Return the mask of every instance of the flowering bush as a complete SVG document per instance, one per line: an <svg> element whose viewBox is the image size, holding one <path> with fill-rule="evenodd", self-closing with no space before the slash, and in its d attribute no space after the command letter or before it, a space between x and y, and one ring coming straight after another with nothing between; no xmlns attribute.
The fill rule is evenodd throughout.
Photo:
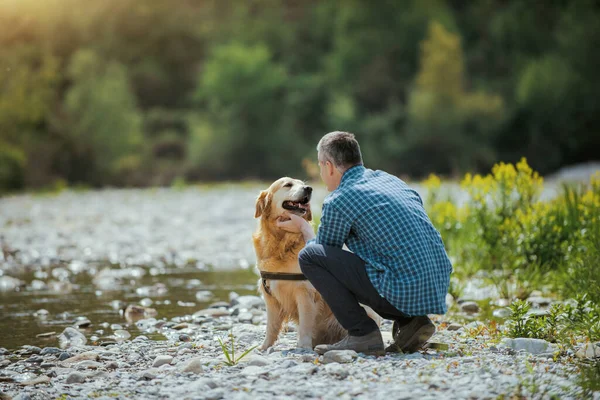
<svg viewBox="0 0 600 400"><path fill-rule="evenodd" d="M562 194L549 201L538 200L543 189L543 180L523 159L515 165L500 163L494 166L490 174L484 176L467 174L460 185L467 195L467 200L460 206L448 199L440 199L439 192L441 180L432 174L423 184L430 190L426 202L432 221L443 237L458 274L469 275L481 272L494 283L505 297L525 297L540 284L551 284L554 272L576 267L581 268L582 258L590 247L589 242L591 236L600 237L600 173L592 176L588 185L564 186ZM585 268L593 268L585 263Z"/></svg>

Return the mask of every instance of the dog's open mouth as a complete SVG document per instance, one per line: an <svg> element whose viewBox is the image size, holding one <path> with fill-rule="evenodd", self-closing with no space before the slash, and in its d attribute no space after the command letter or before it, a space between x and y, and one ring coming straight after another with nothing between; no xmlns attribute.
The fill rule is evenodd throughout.
<svg viewBox="0 0 600 400"><path fill-rule="evenodd" d="M298 201L287 200L282 203L282 207L287 210L298 214L303 215L309 210L310 206L309 201L310 203L310 196L306 196Z"/></svg>

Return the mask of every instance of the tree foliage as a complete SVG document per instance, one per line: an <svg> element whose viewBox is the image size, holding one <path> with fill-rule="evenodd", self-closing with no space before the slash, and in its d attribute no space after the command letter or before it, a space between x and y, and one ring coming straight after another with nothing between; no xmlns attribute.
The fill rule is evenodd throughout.
<svg viewBox="0 0 600 400"><path fill-rule="evenodd" d="M485 170L499 160L514 161L525 155L536 170L547 174L563 165L597 159L600 118L600 51L600 10L593 0L565 0L556 2L419 0L369 2L365 0L249 0L167 1L107 0L87 4L77 0L0 0L0 190L47 185L58 179L95 185L168 184L180 174L187 179L269 178L284 175L304 176L301 160L314 157L316 141L331 129L356 132L368 166L418 178L431 172L457 176L463 172Z"/></svg>

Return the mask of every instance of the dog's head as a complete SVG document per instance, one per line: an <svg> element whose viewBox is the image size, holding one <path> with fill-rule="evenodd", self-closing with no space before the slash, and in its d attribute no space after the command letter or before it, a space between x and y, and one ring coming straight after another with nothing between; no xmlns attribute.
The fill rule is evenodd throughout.
<svg viewBox="0 0 600 400"><path fill-rule="evenodd" d="M299 180L285 177L277 180L267 189L261 192L256 201L256 205L255 218L272 219L276 219L286 212L293 213L302 217L308 221L312 221L312 215L310 207L310 201L312 193L312 188Z"/></svg>

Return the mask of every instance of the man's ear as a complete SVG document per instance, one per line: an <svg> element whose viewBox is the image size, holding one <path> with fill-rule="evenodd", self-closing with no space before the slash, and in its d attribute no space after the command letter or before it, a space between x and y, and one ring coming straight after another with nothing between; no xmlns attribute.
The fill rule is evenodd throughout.
<svg viewBox="0 0 600 400"><path fill-rule="evenodd" d="M335 168L335 166L330 161L326 161L326 165L327 173L329 176L332 176L334 172Z"/></svg>
<svg viewBox="0 0 600 400"><path fill-rule="evenodd" d="M267 209L267 208L270 204L271 198L269 195L268 191L262 191L259 195L256 201L256 205L255 218L259 218Z"/></svg>

